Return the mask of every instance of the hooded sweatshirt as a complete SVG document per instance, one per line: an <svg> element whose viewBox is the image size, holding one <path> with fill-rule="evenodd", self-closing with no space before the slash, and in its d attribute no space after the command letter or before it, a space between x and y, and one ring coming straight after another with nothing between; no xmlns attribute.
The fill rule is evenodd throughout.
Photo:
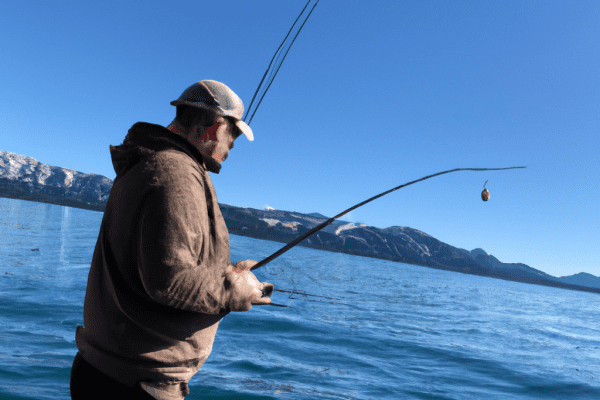
<svg viewBox="0 0 600 400"><path fill-rule="evenodd" d="M110 148L113 166L117 175L110 193L102 221L89 273L84 306L84 326L77 326L76 344L83 358L94 367L116 380L133 387L139 382L144 389L157 398L182 399L189 393L187 383L209 356L219 322L229 311L230 284L225 274L227 268L231 265L228 233L202 154L187 140L161 126L140 122L132 126L122 145Z"/></svg>

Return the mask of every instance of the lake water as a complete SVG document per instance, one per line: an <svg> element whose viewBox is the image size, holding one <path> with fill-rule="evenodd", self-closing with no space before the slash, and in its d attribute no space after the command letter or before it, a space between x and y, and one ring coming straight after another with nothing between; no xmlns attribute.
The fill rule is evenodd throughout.
<svg viewBox="0 0 600 400"><path fill-rule="evenodd" d="M600 295L479 277L393 262L297 247L255 272L259 280L273 283L277 289L295 289L337 300L274 292L272 300L290 307L254 306L249 312L228 314L220 324L211 356L189 383L191 393L187 399L600 399ZM89 267L103 213L0 197L0 399L69 399L70 368L76 351L75 330L83 321L83 305ZM249 259L260 260L281 248L284 244L230 235L232 260Z"/></svg>

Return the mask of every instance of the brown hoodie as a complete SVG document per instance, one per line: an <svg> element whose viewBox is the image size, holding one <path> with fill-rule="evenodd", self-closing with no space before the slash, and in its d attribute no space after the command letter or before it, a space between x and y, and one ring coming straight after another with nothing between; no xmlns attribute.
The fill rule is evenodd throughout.
<svg viewBox="0 0 600 400"><path fill-rule="evenodd" d="M76 332L76 344L83 358L102 372L132 388L138 381L149 382L150 387L141 385L157 398L182 399L189 393L187 383L209 356L220 319L230 312L228 284L225 275L226 268L231 265L228 232L219 208L216 195L201 153L185 139L158 125L139 122L132 126L122 145L110 148L113 165L117 176L112 187L101 225L89 273L84 308L84 327L78 326Z"/></svg>

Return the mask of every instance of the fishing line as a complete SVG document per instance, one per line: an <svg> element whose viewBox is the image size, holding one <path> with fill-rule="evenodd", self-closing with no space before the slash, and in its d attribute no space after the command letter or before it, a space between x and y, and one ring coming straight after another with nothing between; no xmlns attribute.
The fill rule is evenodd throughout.
<svg viewBox="0 0 600 400"><path fill-rule="evenodd" d="M296 283L292 290L290 296L289 295L288 307L290 303L291 303L293 294L301 280L302 280L303 276L296 282Z"/></svg>
<svg viewBox="0 0 600 400"><path fill-rule="evenodd" d="M280 68L288 53L303 27L315 8L319 1L317 1L303 22L284 55L282 61L278 61L283 51L280 52L287 40L294 27L312 0L309 0L299 15L281 44L275 53L252 99L245 116L243 119L245 123L256 97L259 92L270 69L271 73L265 84L268 85L259 100L247 124L250 124L257 110L275 78ZM276 60L275 67L271 70L274 61Z"/></svg>
<svg viewBox="0 0 600 400"><path fill-rule="evenodd" d="M310 294L307 293L302 290L295 290L295 287L292 291L284 289L274 289L274 291L282 292L291 293L290 297L294 294L298 294L306 296L317 297L333 300L341 300L338 298L333 298L325 296L314 295Z"/></svg>
<svg viewBox="0 0 600 400"><path fill-rule="evenodd" d="M300 17L304 12L311 0L309 0L299 15L286 36L275 53L273 57L258 86L256 91L246 112L246 116L244 117L244 121L246 120L255 98L258 93L265 78L270 69L272 64L280 50L286 41Z"/></svg>
<svg viewBox="0 0 600 400"><path fill-rule="evenodd" d="M305 301L315 302L329 304L333 304L351 306L356 306L356 304L351 304L339 302L327 301L316 300L306 299L294 298L292 299L297 299Z"/></svg>
<svg viewBox="0 0 600 400"><path fill-rule="evenodd" d="M284 290L274 289L274 291L289 293L291 293L289 299L288 304L286 305L274 303L270 303L266 305L271 305L280 307L289 308L290 301L296 299L304 301L318 302L322 303L333 304L350 305L350 304L339 302L341 299L324 296L314 295L308 294L301 290ZM330 300L338 300L336 301L330 301L314 300L303 298L296 297L296 298L292 297L294 294L299 295L307 296L316 297L322 298Z"/></svg>
<svg viewBox="0 0 600 400"><path fill-rule="evenodd" d="M312 13L312 12L318 3L319 0L317 0L317 1L304 21L289 47L284 56L281 62L278 66L276 70L272 80L269 83L259 102L250 119L248 123L248 124L251 122L256 111L262 102L263 99L275 78L283 62L287 56L288 53L304 25L305 24Z"/></svg>

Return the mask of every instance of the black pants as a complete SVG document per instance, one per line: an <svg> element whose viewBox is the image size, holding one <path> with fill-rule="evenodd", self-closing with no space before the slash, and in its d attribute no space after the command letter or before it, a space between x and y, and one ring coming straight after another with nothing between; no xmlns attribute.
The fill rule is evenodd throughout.
<svg viewBox="0 0 600 400"><path fill-rule="evenodd" d="M95 368L83 359L79 352L75 356L71 371L70 390L72 400L87 400L92 398L107 399L112 400L117 399L140 400L156 400L152 396L143 390L139 384L132 388L111 378Z"/></svg>

